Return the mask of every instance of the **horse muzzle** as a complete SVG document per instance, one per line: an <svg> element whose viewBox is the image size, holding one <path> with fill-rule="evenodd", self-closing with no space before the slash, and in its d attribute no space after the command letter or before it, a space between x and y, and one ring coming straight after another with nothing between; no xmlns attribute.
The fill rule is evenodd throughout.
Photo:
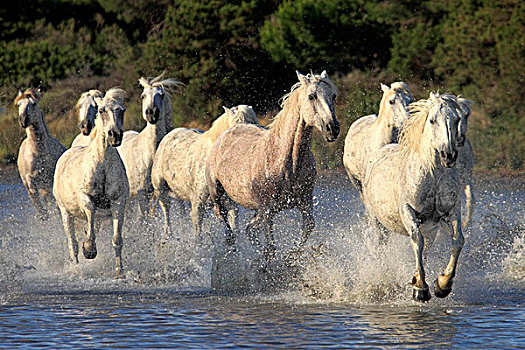
<svg viewBox="0 0 525 350"><path fill-rule="evenodd" d="M336 120L333 121L326 124L326 128L325 137L328 142L334 142L337 138L340 132L340 123Z"/></svg>
<svg viewBox="0 0 525 350"><path fill-rule="evenodd" d="M448 168L449 168L453 167L456 163L458 152L456 151L449 152L441 151L440 153L440 157L442 165Z"/></svg>
<svg viewBox="0 0 525 350"><path fill-rule="evenodd" d="M20 116L19 119L19 123L20 127L25 129L26 128L29 126L29 118L28 118L25 116Z"/></svg>
<svg viewBox="0 0 525 350"><path fill-rule="evenodd" d="M92 123L88 121L82 121L80 124L80 128L81 132L84 136L88 136L90 133L93 127Z"/></svg>
<svg viewBox="0 0 525 350"><path fill-rule="evenodd" d="M117 147L121 145L123 137L123 131L121 130L109 130L108 134L108 138L109 144L113 147Z"/></svg>
<svg viewBox="0 0 525 350"><path fill-rule="evenodd" d="M457 141L457 146L459 147L463 147L465 143L466 138L463 136L458 136Z"/></svg>
<svg viewBox="0 0 525 350"><path fill-rule="evenodd" d="M160 118L160 109L156 107L152 108L150 108L146 109L145 114L147 122L153 124L157 123Z"/></svg>

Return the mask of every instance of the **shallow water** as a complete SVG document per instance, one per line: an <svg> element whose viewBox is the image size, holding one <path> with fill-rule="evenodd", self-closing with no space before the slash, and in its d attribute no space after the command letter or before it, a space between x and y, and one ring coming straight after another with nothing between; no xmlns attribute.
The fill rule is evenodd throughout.
<svg viewBox="0 0 525 350"><path fill-rule="evenodd" d="M393 235L385 248L378 247L376 234L364 224L364 209L355 191L345 179L322 181L315 191L316 229L303 252L292 254L300 233L300 216L294 212L282 213L276 220L277 260L270 266L263 269L260 248L252 246L242 234L238 236L237 251L228 251L223 245L222 227L211 214L204 222L209 233L198 243L194 240L189 217L172 212L174 237L160 249L160 218L155 218L147 225L136 223L132 212L125 223L123 256L127 279L113 280L114 261L108 224L103 224L97 237L98 257L89 261L81 257L78 267L69 263L65 236L58 215L45 224L38 221L24 189L20 184L0 184L0 348L185 348L242 348L246 347L317 348L379 347L412 348L525 348L525 190L504 188L492 183L490 188L475 188L478 201L472 229L466 232L466 245L461 255L452 293L445 299L432 298L428 304L412 302L409 282L414 268L413 256L407 237ZM439 235L427 254L425 265L429 285L445 266L450 253L446 235ZM244 211L241 223L245 225L251 214Z"/></svg>

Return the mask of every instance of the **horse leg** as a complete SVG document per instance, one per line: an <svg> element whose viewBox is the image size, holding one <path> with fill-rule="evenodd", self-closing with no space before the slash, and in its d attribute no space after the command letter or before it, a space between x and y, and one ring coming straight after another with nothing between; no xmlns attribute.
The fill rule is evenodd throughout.
<svg viewBox="0 0 525 350"><path fill-rule="evenodd" d="M260 243L258 232L260 228L260 226L262 222L261 216L256 212L255 214L247 226L245 230L247 236L250 240L252 245L259 245Z"/></svg>
<svg viewBox="0 0 525 350"><path fill-rule="evenodd" d="M302 216L302 235L301 240L299 245L301 248L305 244L308 239L310 234L315 227L315 222L313 216L313 201L311 195L305 202L303 206L300 209Z"/></svg>
<svg viewBox="0 0 525 350"><path fill-rule="evenodd" d="M78 244L75 233L74 222L72 216L64 209L60 208L60 211L65 232L67 236L68 240L69 252L71 261L78 264Z"/></svg>
<svg viewBox="0 0 525 350"><path fill-rule="evenodd" d="M190 215L191 217L195 235L197 240L200 242L202 238L202 224L204 216L205 210L205 203L197 198L194 198L191 202L191 206Z"/></svg>
<svg viewBox="0 0 525 350"><path fill-rule="evenodd" d="M138 219L141 220L145 218L147 214L148 210L148 195L146 190L139 190L137 194L137 197L139 210L137 214Z"/></svg>
<svg viewBox="0 0 525 350"><path fill-rule="evenodd" d="M48 219L48 215L47 208L44 206L38 190L34 185L32 180L31 179L27 179L26 184L26 188L31 201L35 207L41 220L46 220Z"/></svg>
<svg viewBox="0 0 525 350"><path fill-rule="evenodd" d="M88 259L94 259L97 255L97 251L95 241L94 217L95 215L95 206L87 194L81 194L80 199L83 206L83 210L87 218L88 230L86 239L83 243L83 252L84 256Z"/></svg>
<svg viewBox="0 0 525 350"><path fill-rule="evenodd" d="M217 179L213 179L211 175L207 173L208 187L210 194L210 198L212 202L216 216L222 220L226 226L226 230L225 234L226 238L226 244L229 246L233 246L235 243L235 237L233 233L232 229L228 220L228 211L226 203L228 199L226 192L223 187Z"/></svg>
<svg viewBox="0 0 525 350"><path fill-rule="evenodd" d="M413 291L413 300L424 302L429 301L431 297L428 286L425 281L425 274L423 266L423 261L422 257L424 245L424 238L420 231L417 218L415 212L411 206L407 204L403 209L402 220L410 236L410 242L415 255L416 267L416 271L412 279Z"/></svg>
<svg viewBox="0 0 525 350"><path fill-rule="evenodd" d="M470 224L474 210L475 205L476 203L475 198L473 194L472 187L472 183L471 178L468 183L465 187L464 191L466 198L466 215L464 220L462 223L462 229L466 229L469 224Z"/></svg>
<svg viewBox="0 0 525 350"><path fill-rule="evenodd" d="M163 213L164 217L164 224L162 242L167 242L171 236L170 212L171 204L171 200L167 192L168 191L160 191L158 195L159 204Z"/></svg>
<svg viewBox="0 0 525 350"><path fill-rule="evenodd" d="M272 214L263 210L258 212L262 217L265 233L265 242L264 255L266 260L269 261L275 258L276 252L276 247L273 232L273 221Z"/></svg>
<svg viewBox="0 0 525 350"><path fill-rule="evenodd" d="M120 201L113 202L111 207L112 209L113 233L112 240L112 245L114 249L116 258L116 266L115 279L124 278L123 272L123 268L122 264L121 255L123 245L122 232L122 228L124 219L125 201L118 200Z"/></svg>
<svg viewBox="0 0 525 350"><path fill-rule="evenodd" d="M440 274L433 284L435 289L434 293L436 297L443 298L447 296L451 291L453 280L457 265L457 260L464 244L464 237L462 233L461 224L458 218L461 215L459 211L456 214L456 218L449 223L448 228L452 233L451 252L451 256L446 268L444 274Z"/></svg>
<svg viewBox="0 0 525 350"><path fill-rule="evenodd" d="M239 210L237 206L234 202L230 200L228 204L228 221L233 232L236 233L238 229L238 224Z"/></svg>

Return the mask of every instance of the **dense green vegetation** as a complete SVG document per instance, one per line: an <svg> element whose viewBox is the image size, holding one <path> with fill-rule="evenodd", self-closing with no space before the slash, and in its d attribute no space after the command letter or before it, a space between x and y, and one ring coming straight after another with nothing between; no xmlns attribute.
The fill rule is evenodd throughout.
<svg viewBox="0 0 525 350"><path fill-rule="evenodd" d="M375 0L254 0L250 1L140 0L30 0L22 2L13 2L0 8L0 156L3 162L14 160L24 134L17 125L12 102L19 87L40 86L44 91L42 108L48 117L52 133L68 146L77 131L73 107L80 93L91 88L105 89L118 84L129 93L126 127L139 129L144 125L139 113L139 76L155 76L163 71L187 84L173 99L174 125L206 125L221 113L221 105L251 104L260 116L276 110L278 100L295 82L295 70L319 72L326 69L340 90L336 109L343 126L341 138L334 145L314 140L314 152L323 167L339 167L344 137L350 124L360 116L376 112L381 93L379 82L407 81L417 98L426 98L429 90L448 91L474 99L475 105L470 124L469 136L474 146L478 168L501 170L522 169L525 161L525 131L523 69L525 58L525 2L516 0L459 0L455 1Z"/></svg>

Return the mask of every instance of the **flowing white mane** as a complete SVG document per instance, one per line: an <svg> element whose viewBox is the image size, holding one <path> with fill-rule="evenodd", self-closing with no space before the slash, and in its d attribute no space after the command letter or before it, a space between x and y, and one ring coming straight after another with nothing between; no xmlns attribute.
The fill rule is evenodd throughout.
<svg viewBox="0 0 525 350"><path fill-rule="evenodd" d="M172 78L162 79L166 73L165 71L156 77L150 77L146 78L142 77L139 80L139 84L144 88L160 87L164 92L166 94L169 96L171 91L173 93L173 88L180 89L181 86L185 84L177 80Z"/></svg>

